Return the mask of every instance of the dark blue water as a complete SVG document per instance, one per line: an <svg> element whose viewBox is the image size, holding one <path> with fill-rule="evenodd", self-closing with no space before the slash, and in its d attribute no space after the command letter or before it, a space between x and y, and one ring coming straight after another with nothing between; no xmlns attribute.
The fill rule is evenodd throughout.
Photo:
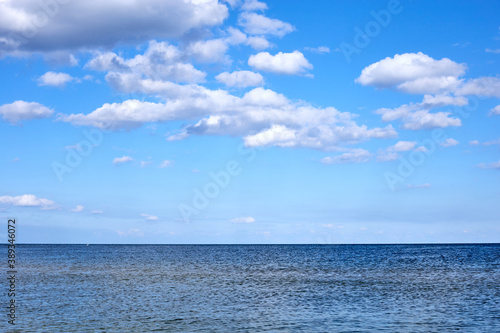
<svg viewBox="0 0 500 333"><path fill-rule="evenodd" d="M16 327L22 332L318 332L500 332L500 249L498 245L206 245L18 245L18 321ZM0 327L8 328L5 313Z"/></svg>

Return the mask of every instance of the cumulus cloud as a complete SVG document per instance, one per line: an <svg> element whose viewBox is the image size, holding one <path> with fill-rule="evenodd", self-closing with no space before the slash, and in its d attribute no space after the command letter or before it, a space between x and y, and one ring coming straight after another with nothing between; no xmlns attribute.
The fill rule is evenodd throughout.
<svg viewBox="0 0 500 333"><path fill-rule="evenodd" d="M260 86L264 84L264 80L261 74L250 71L235 71L231 73L227 72L224 72L216 76L216 80L230 87L235 87L242 88L254 86Z"/></svg>
<svg viewBox="0 0 500 333"><path fill-rule="evenodd" d="M237 224L244 223L254 223L255 221L256 220L252 217L238 217L240 218L235 218L229 221L232 223L239 223Z"/></svg>
<svg viewBox="0 0 500 333"><path fill-rule="evenodd" d="M11 123L17 123L24 120L28 120L46 118L50 117L54 111L38 103L34 102L27 102L19 100L9 104L5 104L0 106L0 114L2 117L2 119Z"/></svg>
<svg viewBox="0 0 500 333"><path fill-rule="evenodd" d="M276 55L272 55L267 52L263 52L250 56L248 62L250 66L259 70L281 74L295 75L304 73L308 70L313 69L313 67L300 51L295 50L291 53L286 53L280 52Z"/></svg>
<svg viewBox="0 0 500 333"><path fill-rule="evenodd" d="M394 145L392 146L387 149L388 151L397 152L402 152L409 151L414 149L417 143L414 141L399 141Z"/></svg>
<svg viewBox="0 0 500 333"><path fill-rule="evenodd" d="M245 0L245 2L241 5L241 9L245 11L263 11L267 9L267 4L266 4L257 0Z"/></svg>
<svg viewBox="0 0 500 333"><path fill-rule="evenodd" d="M439 60L434 59L420 52L414 53L397 54L393 57L388 57L375 63L370 65L362 70L361 74L356 80L359 84L374 86L380 88L388 88L392 87L404 92L421 94L428 93L434 94L452 90L457 87L460 83L459 77L465 73L466 67L464 64L459 64L447 58Z"/></svg>
<svg viewBox="0 0 500 333"><path fill-rule="evenodd" d="M452 138L447 138L446 140L439 144L442 146L445 147L450 147L458 145L459 143L458 141Z"/></svg>
<svg viewBox="0 0 500 333"><path fill-rule="evenodd" d="M189 32L221 24L228 15L228 7L215 0L200 1L196 0L147 0L136 2L109 1L105 2L98 0L76 1L52 2L54 6L41 6L38 0L16 1L7 1L1 2L0 19L0 52L31 51L53 51L58 50L103 48L110 49L119 44L141 43L153 39L180 38ZM47 22L40 28L36 27L38 22Z"/></svg>
<svg viewBox="0 0 500 333"><path fill-rule="evenodd" d="M71 209L71 212L82 212L84 210L84 206L80 205L78 205L73 209Z"/></svg>
<svg viewBox="0 0 500 333"><path fill-rule="evenodd" d="M491 109L489 115L500 115L500 105L497 105L497 106Z"/></svg>
<svg viewBox="0 0 500 333"><path fill-rule="evenodd" d="M15 197L9 196L0 196L0 204L4 204L9 205L27 207L39 207L42 209L49 209L53 208L54 204L52 200L45 199L43 198L39 198L34 195L28 194L24 194L26 195L14 196Z"/></svg>
<svg viewBox="0 0 500 333"><path fill-rule="evenodd" d="M41 86L48 86L61 87L59 88L66 86L66 84L72 81L76 81L79 80L66 73L60 73L49 71L44 74L38 78L38 85Z"/></svg>
<svg viewBox="0 0 500 333"><path fill-rule="evenodd" d="M375 111L376 114L380 114L382 116L382 120L387 122L397 120L401 120L403 129L416 130L438 128L443 128L452 126L456 127L462 125L460 118L454 118L451 116L451 112L439 112L431 113L430 111L438 100L424 97L423 103L410 104L406 104L396 108L382 108ZM461 104L462 100L453 98L449 100L441 97L439 106L443 105L445 101L448 103L456 103Z"/></svg>
<svg viewBox="0 0 500 333"><path fill-rule="evenodd" d="M290 24L277 19L272 19L267 17L263 15L252 12L245 12L239 15L238 24L243 28L245 32L251 35L273 35L281 37L295 30L295 28Z"/></svg>
<svg viewBox="0 0 500 333"><path fill-rule="evenodd" d="M405 152L414 150L417 151L425 151L425 148L421 146L417 146L417 141L398 141L397 143L391 146L384 150L379 150L377 154L377 161L382 162L395 160L399 158L399 152Z"/></svg>
<svg viewBox="0 0 500 333"><path fill-rule="evenodd" d="M461 95L473 95L500 98L500 78L496 77L480 77L482 78L471 79L466 81L454 94Z"/></svg>
<svg viewBox="0 0 500 333"><path fill-rule="evenodd" d="M321 160L322 163L327 164L334 164L357 163L363 163L368 162L371 158L372 154L367 150L358 148L353 150L336 156L330 157L326 157Z"/></svg>
<svg viewBox="0 0 500 333"><path fill-rule="evenodd" d="M113 164L118 165L119 165L130 162L134 161L134 159L132 157L128 156L124 156L115 158L114 157Z"/></svg>
<svg viewBox="0 0 500 333"><path fill-rule="evenodd" d="M321 149L329 149L340 145L357 143L372 138L380 138L395 137L397 134L391 126L369 129L364 125L358 125L354 120L356 115L346 112L341 112L332 107L324 108L316 108L304 103L294 103L284 96L269 89L256 88L246 93L240 98L222 90L211 90L197 85L181 86L171 82L155 81L120 74L113 79L116 87L123 92L145 92L161 96L167 100L165 103L144 102L132 99L121 103L106 104L89 114L59 115L60 120L79 125L86 125L109 129L128 129L138 127L147 122L154 122L196 119L202 119L191 125L187 125L181 132L171 135L168 140L184 139L190 135L222 135L243 136L247 145L275 145L293 147L307 147Z"/></svg>
<svg viewBox="0 0 500 333"><path fill-rule="evenodd" d="M142 76L157 80L166 80L183 83L190 83L203 82L207 74L197 69L191 64L186 62L185 55L178 47L165 42L150 41L147 49L143 54L139 54L130 59L125 59L113 52L96 52L93 57L85 66L85 68L100 71L107 71L118 75L118 73ZM203 46L196 47L192 47L200 52L203 52ZM218 54L206 56L209 57L218 57ZM197 56L203 57L203 55L197 53Z"/></svg>
<svg viewBox="0 0 500 333"><path fill-rule="evenodd" d="M140 215L145 218L145 220L151 221L155 221L159 219L158 217L154 215L148 214L143 213L143 214Z"/></svg>

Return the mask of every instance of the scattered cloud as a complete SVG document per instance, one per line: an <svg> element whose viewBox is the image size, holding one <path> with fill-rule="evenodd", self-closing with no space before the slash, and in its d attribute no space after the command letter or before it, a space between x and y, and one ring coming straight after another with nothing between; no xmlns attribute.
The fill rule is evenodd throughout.
<svg viewBox="0 0 500 333"><path fill-rule="evenodd" d="M101 210L95 210L91 211L91 214L101 214L104 212Z"/></svg>
<svg viewBox="0 0 500 333"><path fill-rule="evenodd" d="M460 82L458 78L464 74L466 69L465 64L459 64L447 58L439 60L434 59L420 52L414 53L397 54L393 57L388 57L375 63L370 65L362 70L361 74L356 80L359 84L373 86L380 88L394 88L401 91L409 93L423 94L428 93L433 94L440 93L452 90L457 87Z"/></svg>
<svg viewBox="0 0 500 333"><path fill-rule="evenodd" d="M272 55L267 52L262 52L255 55L251 55L249 58L248 63L251 67L264 71L280 74L295 75L304 73L309 69L313 69L313 67L300 51L295 50L291 53L286 53L280 52L276 55Z"/></svg>
<svg viewBox="0 0 500 333"><path fill-rule="evenodd" d="M233 87L244 88L254 86L260 86L264 84L264 80L261 74L250 71L235 71L231 73L227 72L223 72L215 77L217 81L226 85L226 86Z"/></svg>
<svg viewBox="0 0 500 333"><path fill-rule="evenodd" d="M452 138L447 138L446 140L439 144L442 146L445 147L450 147L458 145L459 143L458 141Z"/></svg>
<svg viewBox="0 0 500 333"><path fill-rule="evenodd" d="M290 24L277 19L272 19L267 17L263 15L252 12L244 12L239 16L238 23L243 28L245 32L251 35L272 35L282 37L287 34L295 30L295 28Z"/></svg>
<svg viewBox="0 0 500 333"><path fill-rule="evenodd" d="M473 141L469 141L469 145L476 146L480 144L481 143L477 140L471 140Z"/></svg>
<svg viewBox="0 0 500 333"><path fill-rule="evenodd" d="M2 119L11 123L17 123L21 121L27 120L47 118L51 116L54 111L47 107L35 102L27 102L20 100L18 100L10 104L5 104L0 106L0 114L2 117Z"/></svg>
<svg viewBox="0 0 500 333"><path fill-rule="evenodd" d="M267 9L267 4L266 4L257 0L244 0L246 1L242 4L241 9L245 11L263 11Z"/></svg>
<svg viewBox="0 0 500 333"><path fill-rule="evenodd" d="M330 53L330 48L325 46L321 46L319 47L315 47L317 48L311 47L305 47L304 50L309 51L315 53L321 54Z"/></svg>
<svg viewBox="0 0 500 333"><path fill-rule="evenodd" d="M500 115L500 105L497 105L497 106L491 109L489 115Z"/></svg>
<svg viewBox="0 0 500 333"><path fill-rule="evenodd" d="M34 195L28 194L24 194L26 195L14 196L15 197L9 196L0 196L0 204L4 204L16 206L31 207L39 207L42 209L51 209L55 205L53 201L43 198L39 198Z"/></svg>
<svg viewBox="0 0 500 333"><path fill-rule="evenodd" d="M322 163L327 164L334 164L357 163L363 163L368 162L371 158L372 154L368 151L363 149L357 148L359 149L351 149L353 150L339 155L331 157L326 157L321 160Z"/></svg>
<svg viewBox="0 0 500 333"><path fill-rule="evenodd" d="M120 103L107 104L88 114L59 115L59 120L70 122L76 125L83 125L115 130L136 128L147 122L160 122L201 118L198 122L187 126L178 133L170 135L167 140L180 140L192 135L220 135L243 136L247 146L266 146L305 147L328 150L346 144L352 144L374 138L385 138L398 136L392 126L369 129L364 125L358 125L353 119L357 116L348 112L341 112L332 107L317 108L302 102L292 102L284 96L269 89L255 88L240 97L234 96L223 90L212 90L196 85L182 86L171 82L155 81L128 76L118 75L115 82L118 90L131 93L140 91L159 94L168 101L164 103L158 103L130 100Z"/></svg>
<svg viewBox="0 0 500 333"><path fill-rule="evenodd" d="M489 97L493 97L500 98L500 77L482 77L468 80L456 90L455 94L460 95L473 95Z"/></svg>
<svg viewBox="0 0 500 333"><path fill-rule="evenodd" d="M398 141L396 144L386 149L389 151L392 152L403 152L413 150L416 146L417 143L414 141Z"/></svg>
<svg viewBox="0 0 500 333"><path fill-rule="evenodd" d="M38 85L41 86L50 86L57 87L61 88L66 86L67 83L74 81L78 82L79 80L76 78L66 73L60 73L49 71L44 74L37 79Z"/></svg>
<svg viewBox="0 0 500 333"><path fill-rule="evenodd" d="M128 156L121 156L123 157L118 157L113 160L113 164L118 165L119 165L130 162L134 161L134 159L132 157Z"/></svg>
<svg viewBox="0 0 500 333"><path fill-rule="evenodd" d="M254 223L255 221L256 220L252 217L238 217L240 218L235 218L229 221L232 223Z"/></svg>
<svg viewBox="0 0 500 333"><path fill-rule="evenodd" d="M140 162L141 166L141 167L145 167L151 164L153 162L149 161L142 161Z"/></svg>
<svg viewBox="0 0 500 333"><path fill-rule="evenodd" d="M71 212L82 212L84 210L84 206L80 205L78 205L73 209L71 209Z"/></svg>
<svg viewBox="0 0 500 333"><path fill-rule="evenodd" d="M147 214L144 213L140 215L146 219L144 220L153 221L157 221L159 218L158 217L154 215L148 214Z"/></svg>

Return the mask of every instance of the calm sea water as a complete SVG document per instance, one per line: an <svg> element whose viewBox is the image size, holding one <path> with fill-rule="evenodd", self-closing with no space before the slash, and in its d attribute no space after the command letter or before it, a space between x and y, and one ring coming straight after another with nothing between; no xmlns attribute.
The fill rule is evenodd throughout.
<svg viewBox="0 0 500 333"><path fill-rule="evenodd" d="M18 245L18 321L16 326L20 332L316 332L500 332L500 245L488 245L88 245ZM4 313L0 327L8 328Z"/></svg>

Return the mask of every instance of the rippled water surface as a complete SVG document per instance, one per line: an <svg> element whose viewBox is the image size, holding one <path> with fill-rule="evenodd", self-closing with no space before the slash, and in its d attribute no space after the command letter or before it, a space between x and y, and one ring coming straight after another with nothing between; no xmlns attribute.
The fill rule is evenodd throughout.
<svg viewBox="0 0 500 333"><path fill-rule="evenodd" d="M88 245L18 245L17 253L18 265L17 328L22 332L341 332L451 332L500 332L500 249L498 245ZM7 327L4 313L0 328Z"/></svg>

